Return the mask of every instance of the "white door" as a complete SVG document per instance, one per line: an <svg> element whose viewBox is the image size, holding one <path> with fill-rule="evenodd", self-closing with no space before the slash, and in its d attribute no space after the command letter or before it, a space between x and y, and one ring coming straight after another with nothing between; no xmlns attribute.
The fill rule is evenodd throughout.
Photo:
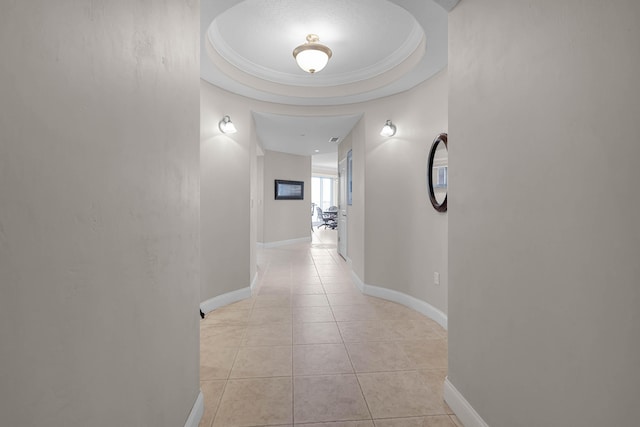
<svg viewBox="0 0 640 427"><path fill-rule="evenodd" d="M347 259L347 158L340 160L338 169L339 173L339 207L338 216L338 253L345 259Z"/></svg>

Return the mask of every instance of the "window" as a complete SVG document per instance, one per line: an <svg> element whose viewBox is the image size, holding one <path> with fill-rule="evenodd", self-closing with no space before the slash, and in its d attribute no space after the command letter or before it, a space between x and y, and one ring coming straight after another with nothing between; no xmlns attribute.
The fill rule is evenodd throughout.
<svg viewBox="0 0 640 427"><path fill-rule="evenodd" d="M434 188L445 188L447 187L448 175L447 177L448 171L448 167L446 166L441 166L437 167L434 167L434 171L435 179Z"/></svg>
<svg viewBox="0 0 640 427"><path fill-rule="evenodd" d="M313 176L312 179L312 201L315 205L320 207L324 211L328 209L329 207L337 205L335 188L337 180L331 177Z"/></svg>

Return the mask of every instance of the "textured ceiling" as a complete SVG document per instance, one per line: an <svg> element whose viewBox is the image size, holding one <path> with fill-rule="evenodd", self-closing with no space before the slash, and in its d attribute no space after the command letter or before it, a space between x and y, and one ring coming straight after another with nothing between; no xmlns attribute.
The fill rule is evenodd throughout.
<svg viewBox="0 0 640 427"><path fill-rule="evenodd" d="M341 105L371 100L408 90L442 70L447 65L447 11L455 7L456 0L201 0L201 78L232 93L263 101L294 105ZM336 152L337 144L327 142L330 136L346 137L360 116L338 116L314 118L276 115L266 112L254 113L257 134L265 149L307 155ZM332 49L333 55L325 69L315 74L308 74L298 68L292 55L293 49L304 42L308 33L318 34L321 42Z"/></svg>

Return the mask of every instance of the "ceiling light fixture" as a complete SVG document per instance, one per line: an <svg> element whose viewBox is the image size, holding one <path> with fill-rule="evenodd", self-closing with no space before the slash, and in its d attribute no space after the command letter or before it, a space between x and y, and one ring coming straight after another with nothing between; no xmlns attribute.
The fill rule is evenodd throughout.
<svg viewBox="0 0 640 427"><path fill-rule="evenodd" d="M220 131L226 134L232 133L236 133L237 131L236 127L235 126L228 115L227 115L223 117L223 118L219 123L219 127Z"/></svg>
<svg viewBox="0 0 640 427"><path fill-rule="evenodd" d="M387 120L380 133L381 136L388 137L395 135L396 131L396 127L392 122L391 120Z"/></svg>
<svg viewBox="0 0 640 427"><path fill-rule="evenodd" d="M319 37L314 34L308 34L306 37L307 42L297 47L293 51L293 55L299 67L303 70L311 74L321 71L327 64L332 55L332 51L326 46L319 43Z"/></svg>

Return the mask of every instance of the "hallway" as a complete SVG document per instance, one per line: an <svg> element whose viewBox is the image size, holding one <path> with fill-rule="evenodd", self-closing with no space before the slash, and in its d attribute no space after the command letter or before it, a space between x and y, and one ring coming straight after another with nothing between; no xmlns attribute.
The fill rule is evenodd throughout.
<svg viewBox="0 0 640 427"><path fill-rule="evenodd" d="M205 401L205 413L199 425L208 427L317 425L348 427L380 427L403 426L455 427L461 425L443 400L442 390L447 368L447 332L435 322L404 306L361 294L354 285L348 266L335 250L336 230L314 230L312 242L259 250L258 283L252 298L212 311L201 323L201 387Z"/></svg>

